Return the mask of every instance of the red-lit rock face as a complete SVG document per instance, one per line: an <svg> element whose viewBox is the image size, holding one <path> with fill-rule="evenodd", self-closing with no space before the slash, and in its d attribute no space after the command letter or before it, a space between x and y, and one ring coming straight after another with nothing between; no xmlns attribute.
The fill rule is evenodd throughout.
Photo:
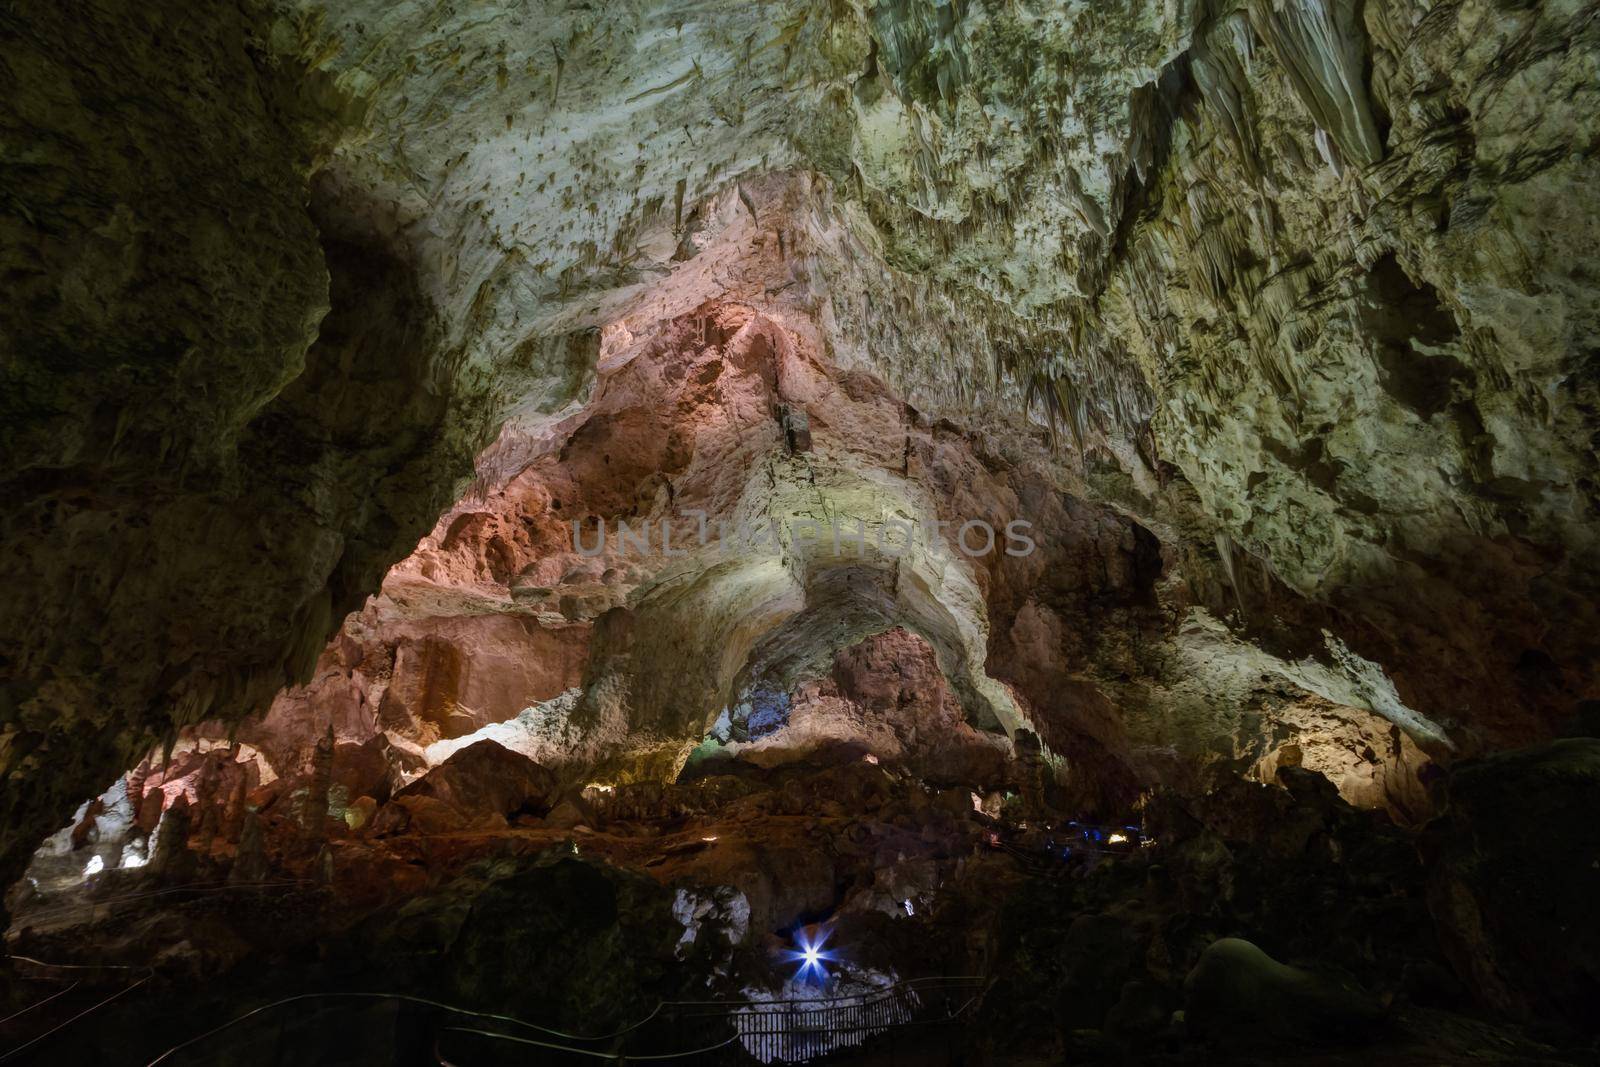
<svg viewBox="0 0 1600 1067"><path fill-rule="evenodd" d="M509 430L480 466L494 472L451 509L324 649L311 683L291 688L236 731L261 779L282 778L259 799L283 804L316 784L316 750L331 728L334 805L360 833L427 832L507 815L406 790L446 760L485 738L557 772L568 788L589 781L669 780L723 712L757 689L788 695L785 728L723 754L766 767L844 750L906 768L929 781L992 790L1011 775L1010 731L1026 726L1052 751L1056 802L1077 812L1126 813L1144 790L1163 782L1201 791L1220 774L1270 775L1285 763L1327 772L1351 800L1414 818L1427 807L1415 774L1426 758L1328 672L1240 641L1200 612L1219 592L1198 591L1171 574L1171 551L1140 525L1068 492L1074 480L1038 439L1009 442L920 415L875 378L831 364L822 334L801 308L724 304L700 307L645 335L620 322L605 333L594 394L582 408L531 431ZM889 556L869 533L863 545L802 542L792 523L829 517L878 522L888 513L951 524L932 550ZM781 545L738 545L736 526L759 519L786 523ZM986 555L961 552L958 526L979 519L999 534ZM1032 551L1009 553L1003 530L1023 518ZM202 808L208 799L181 765L172 774ZM221 725L194 734L221 740Z"/></svg>
<svg viewBox="0 0 1600 1067"><path fill-rule="evenodd" d="M1425 975L1442 948L1489 1006L1589 1026L1600 955L1592 946L1594 753L1570 742L1448 771L1450 763L1600 727L1600 376L1600 197L1593 4L1262 0L1244 5L874 2L397 3L382 0L84 5L14 0L0 13L0 278L0 873L43 930L93 896L83 960L128 945L122 972L257 957L277 961L280 936L323 967L355 925L379 975L406 959L467 1002L605 1019L668 973L742 981L729 956L831 910L870 934L882 960L998 973L990 1033L1052 1032L1029 1059L1072 1062L1136 1034L1113 1058L1228 1059L1172 1040L1184 971L1195 1034L1361 1028L1371 1015L1246 945L1201 942L1245 930L1286 961L1310 953L1379 981L1386 1002L1451 992ZM1148 813L1163 851L1060 890L1067 826ZM159 999L206 1017L224 997L187 998L162 978L91 1019L122 1019L59 1062L98 1061L116 1037L165 1033ZM196 894L289 883L315 886L283 911L206 906ZM1033 552L965 555L960 530L1027 520ZM1427 906L1410 830L1441 797ZM893 553L873 537L899 522L948 525ZM7 1029L46 1017L0 980ZM748 523L783 535L735 546ZM862 523L856 545L824 529Z"/></svg>
<svg viewBox="0 0 1600 1067"><path fill-rule="evenodd" d="M929 644L898 627L836 652L825 676L799 685L791 695L785 726L764 738L729 746L739 759L761 766L775 766L838 751L885 766L905 768L922 780L983 790L997 788L1006 781L1012 748L1004 735L975 730L964 718L963 709L943 677Z"/></svg>
<svg viewBox="0 0 1600 1067"><path fill-rule="evenodd" d="M263 750L276 763L297 767L328 720L341 742L358 743L383 732L409 771L427 745L458 738L618 669L618 664L664 654L654 645L696 636L654 625L675 583L701 586L713 611L719 575L744 569L763 590L729 608L723 632L738 633L752 655L763 638L784 647L768 655L792 673L858 638L908 619L931 625L950 665L981 674L982 591L994 561L948 554L967 576L965 598L943 605L937 579L911 604L855 598L850 581L827 578L863 561L832 558L794 579L782 553L735 554L725 523L746 521L753 507L774 513L773 483L785 479L820 494L843 489L857 506L876 476L925 494L915 505L944 500L941 516L982 518L1001 530L1017 511L1004 466L992 474L954 427L929 426L873 379L834 369L818 356L818 337L741 306L702 309L649 340L610 338L594 396L585 408L532 441L502 441L501 450L521 449L527 458L508 480L454 507L325 651L312 684L286 691L246 734L264 733ZM600 748L571 737L577 757L628 759L628 748L667 745L670 753L698 740L746 666L706 637L683 651L714 667L701 673L702 691L678 708L645 710L629 696L598 711ZM682 685L688 662L657 678L632 670L627 686ZM809 449L793 447L784 419L807 415ZM619 540L618 522L649 530L649 548ZM608 645L599 659L589 654L595 627L602 618ZM711 544L699 546L696 512L705 512ZM596 545L600 520L610 532L603 553L579 549Z"/></svg>
<svg viewBox="0 0 1600 1067"><path fill-rule="evenodd" d="M951 812L1042 775L1040 796L1064 814L1121 818L1157 785L1199 794L1238 774L1270 781L1283 765L1325 772L1349 801L1411 820L1424 816L1432 724L1403 705L1379 669L1351 654L1329 663L1322 615L1269 584L1274 622L1255 637L1218 621L1239 599L1185 540L1192 513L1164 503L1149 528L1086 496L1085 473L1026 420L961 423L927 415L860 364L839 316L872 294L846 273L826 303L796 279L796 241L774 242L733 198L707 209L695 239L703 248L656 290L657 302L624 315L600 332L592 390L582 407L516 417L479 461L479 477L323 649L308 683L281 690L267 711L233 727L213 722L185 731L183 742L223 748L151 763L129 779L127 831L86 811L76 829L86 841L100 821L154 863L148 835L181 794L190 807L176 819L194 850L251 871L306 871L327 839L361 842L379 867L396 861L395 844L452 835L561 832L607 819L585 783L627 785L621 810L650 817L702 803L670 786L694 751L691 778L725 765L700 762L701 742L761 693L785 703L782 728L754 740L730 739L714 755L756 773L781 774L868 758L945 793ZM756 190L762 219L804 218L811 202L803 184L774 182ZM892 518L919 528L909 550L892 552L878 539ZM1011 744L1023 728L1044 741L1042 761ZM996 537L961 541L966 522L982 521ZM698 300L721 269L724 300ZM1005 533L1024 519L1027 552ZM486 846L463 843L449 867Z"/></svg>

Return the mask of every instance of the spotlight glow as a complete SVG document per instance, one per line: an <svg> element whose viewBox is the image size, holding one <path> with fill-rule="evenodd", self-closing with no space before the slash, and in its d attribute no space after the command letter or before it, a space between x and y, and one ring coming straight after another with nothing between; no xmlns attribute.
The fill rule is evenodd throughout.
<svg viewBox="0 0 1600 1067"><path fill-rule="evenodd" d="M815 980L824 984L830 976L825 964L835 959L834 954L823 947L832 931L826 929L813 932L803 929L796 932L795 939L798 949L787 954L791 961L797 961L800 965L795 975L800 980Z"/></svg>

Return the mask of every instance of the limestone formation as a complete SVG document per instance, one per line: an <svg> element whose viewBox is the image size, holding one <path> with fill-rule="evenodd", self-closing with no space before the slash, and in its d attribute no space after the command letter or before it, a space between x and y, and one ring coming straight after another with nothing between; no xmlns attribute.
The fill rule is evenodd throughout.
<svg viewBox="0 0 1600 1067"><path fill-rule="evenodd" d="M161 878L173 882L182 882L193 874L194 859L190 851L190 838L193 826L193 818L187 797L180 794L174 803L163 812L155 835L156 841L150 863L152 873Z"/></svg>
<svg viewBox="0 0 1600 1067"><path fill-rule="evenodd" d="M1267 1035L1311 1045L1358 1044L1371 1039L1381 1022L1381 1009L1357 989L1349 989L1333 976L1317 975L1277 962L1246 940L1224 938L1208 948L1185 981L1185 1024L1230 1046L1247 1046Z"/></svg>
<svg viewBox="0 0 1600 1067"><path fill-rule="evenodd" d="M8 129L40 142L38 166L10 190L8 253L30 288L10 305L7 452L17 502L4 535L18 585L8 603L17 682L6 736L19 848L151 739L214 713L233 720L310 673L320 643L441 509L496 425L544 426L590 382L601 328L628 332L712 298L789 304L813 317L842 365L876 373L922 411L1022 425L1030 399L1083 455L1077 484L1154 529L1198 584L1225 582L1244 613L1272 619L1282 599L1395 680L1396 703L1377 712L1468 751L1552 730L1587 689L1594 556L1586 358L1597 326L1585 279L1592 254L1593 22L1560 5L1510 11L1316 3L1085 11L978 4L773 9L756 28L736 5L687 22L668 6L538 17L511 4L477 11L257 2L225 13L96 10L112 30L33 2L9 12ZM56 794L60 714L90 715L94 745L71 749L86 774ZM184 144L186 165L128 165L134 144ZM225 243L173 242L203 201ZM70 251L86 283L52 281L58 248ZM93 564L53 561L62 536ZM777 170L799 175L777 200L765 195Z"/></svg>
<svg viewBox="0 0 1600 1067"><path fill-rule="evenodd" d="M671 0L227 0L217 3L13 0L0 11L0 567L0 860L13 941L88 953L105 931L66 914L97 893L125 920L101 947L201 979L283 953L313 974L347 946L362 973L594 1029L623 1025L639 997L794 995L771 962L825 918L863 941L848 988L889 987L913 965L987 975L973 1058L1191 1057L1246 1024L1292 1046L1373 1021L1371 1004L1301 960L1319 955L1391 1005L1390 1053L1470 1048L1469 1010L1487 1010L1506 1054L1537 1059L1588 1026L1595 974L1585 829L1600 699L1600 152L1600 19L1567 0L1182 0L777 0L759 5ZM127 905L231 861L230 888L306 887L231 913L198 899Z"/></svg>
<svg viewBox="0 0 1600 1067"><path fill-rule="evenodd" d="M264 842L261 822L255 811L245 811L235 857L229 872L230 882L249 884L264 881L270 872L264 849Z"/></svg>

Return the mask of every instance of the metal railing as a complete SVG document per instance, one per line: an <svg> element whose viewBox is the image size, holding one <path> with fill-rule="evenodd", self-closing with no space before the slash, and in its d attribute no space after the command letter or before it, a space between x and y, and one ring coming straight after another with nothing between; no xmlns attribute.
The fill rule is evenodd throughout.
<svg viewBox="0 0 1600 1067"><path fill-rule="evenodd" d="M540 1064L581 1064L676 1061L712 1064L793 1064L835 1059L868 1050L892 1052L892 1045L908 1031L961 1023L973 1012L985 989L985 980L976 976L948 976L904 981L891 986L846 994L796 999L665 1002L643 1020L610 1037L559 1047L549 1041L461 1026L445 1027L441 1033L470 1039L457 1062L465 1064L489 1042L541 1048Z"/></svg>
<svg viewBox="0 0 1600 1067"><path fill-rule="evenodd" d="M300 994L264 1004L174 1046L149 1061L148 1067L189 1063L201 1048L215 1054L219 1034L260 1023L276 1024L282 1044L283 1010L293 1005L392 1001L413 1033L427 1034L428 1060L443 1067L486 1067L490 1064L586 1065L675 1062L687 1064L788 1064L823 1061L867 1050L892 1053L892 1043L908 1031L962 1023L984 994L985 980L971 976L916 979L860 993L795 1000L698 1002L666 1001L635 1023L604 1035L578 1035L492 1013L480 1012L406 994L333 992ZM248 1039L259 1051L264 1042Z"/></svg>
<svg viewBox="0 0 1600 1067"><path fill-rule="evenodd" d="M29 1052L37 1051L54 1037L150 981L153 975L149 969L117 964L54 963L20 955L9 955L3 958L8 968L16 977L69 982L64 988L34 1000L0 1020L0 1037L7 1045L0 1053L0 1064L18 1062ZM102 998L103 987L98 980L114 976L121 985Z"/></svg>
<svg viewBox="0 0 1600 1067"><path fill-rule="evenodd" d="M121 907L128 904L141 904L160 898L196 899L206 897L318 888L318 883L307 879L276 879L250 882L233 882L221 880L162 885L156 888L103 896L91 893L54 901L49 894L36 901L29 901L17 908L13 917L13 927L19 929L48 930L61 925L90 924L115 917Z"/></svg>
<svg viewBox="0 0 1600 1067"><path fill-rule="evenodd" d="M716 1022L718 1008L736 1032L740 1048L747 1057L761 1063L802 1063L892 1040L904 1027L924 1027L958 1023L970 1014L983 993L984 980L974 975L909 980L878 990L839 996L798 1000L750 1001L735 1005L691 1005L676 1010L688 1021Z"/></svg>

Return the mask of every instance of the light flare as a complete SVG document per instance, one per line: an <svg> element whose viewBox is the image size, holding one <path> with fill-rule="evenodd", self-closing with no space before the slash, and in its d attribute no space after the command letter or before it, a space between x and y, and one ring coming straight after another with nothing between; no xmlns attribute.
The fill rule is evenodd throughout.
<svg viewBox="0 0 1600 1067"><path fill-rule="evenodd" d="M796 933L795 940L799 950L787 952L788 958L801 964L794 977L801 980L815 979L822 984L830 978L826 964L836 958L834 953L823 948L832 932L829 928L814 932L803 929Z"/></svg>

